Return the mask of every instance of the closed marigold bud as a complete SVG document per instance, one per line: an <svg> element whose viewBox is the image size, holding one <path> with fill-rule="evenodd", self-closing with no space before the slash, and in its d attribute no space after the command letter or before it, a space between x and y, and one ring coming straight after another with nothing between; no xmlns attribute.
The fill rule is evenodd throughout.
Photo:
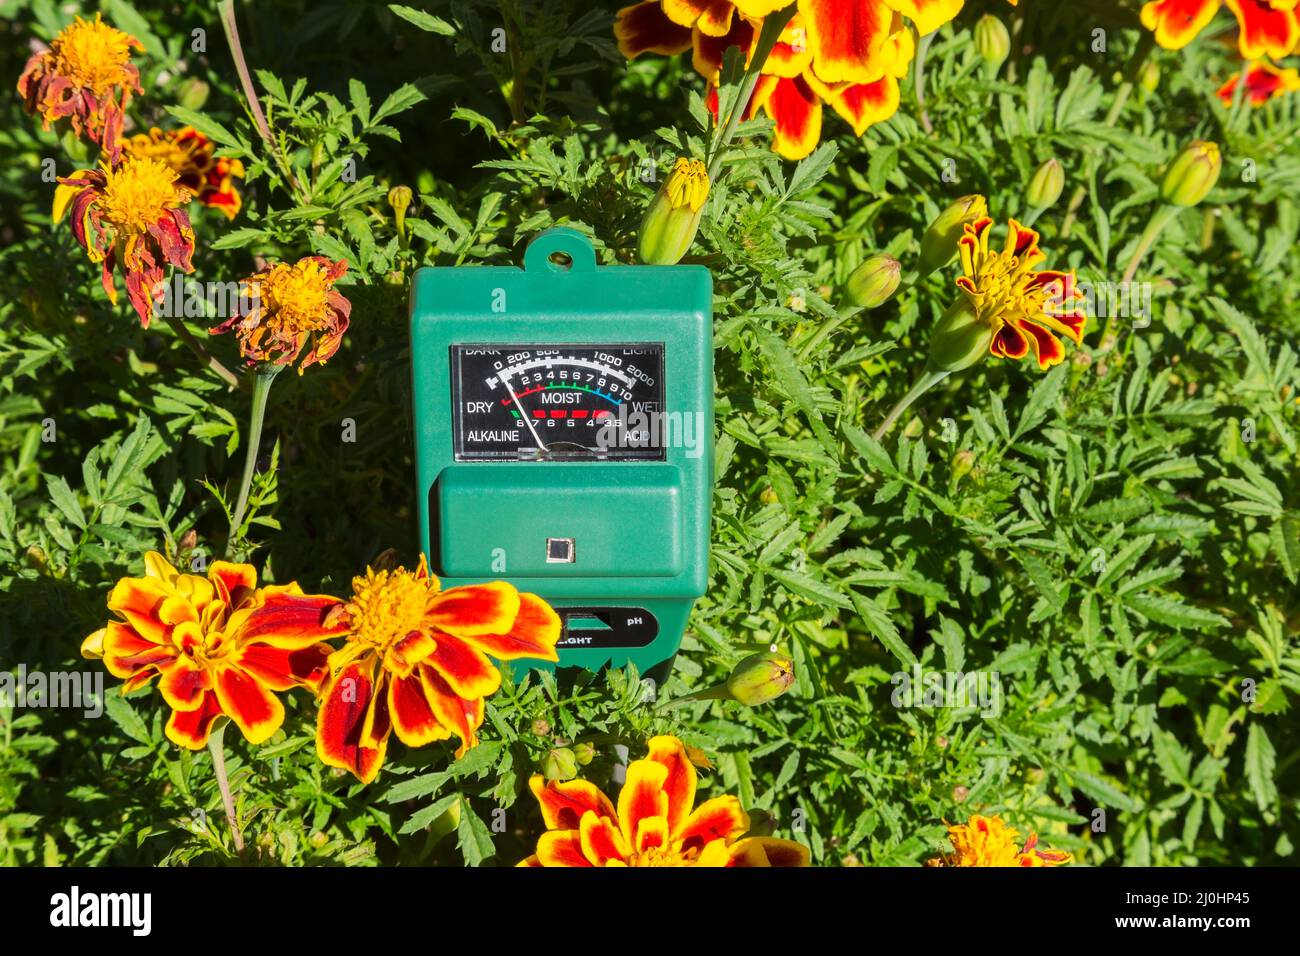
<svg viewBox="0 0 1300 956"><path fill-rule="evenodd" d="M546 780L557 781L563 781L573 779L577 773L577 759L572 749L565 747L552 748L543 759L542 764L543 774Z"/></svg>
<svg viewBox="0 0 1300 956"><path fill-rule="evenodd" d="M678 263L689 249L697 233L703 207L709 193L710 183L706 168L701 161L682 157L677 159L671 172L648 207L640 229L638 251L642 263L653 265L670 265Z"/></svg>
<svg viewBox="0 0 1300 956"><path fill-rule="evenodd" d="M901 275L901 266L898 260L886 254L877 254L869 257L850 274L846 286L850 298L855 304L868 309L872 309L884 304L894 295L900 283Z"/></svg>
<svg viewBox="0 0 1300 956"><path fill-rule="evenodd" d="M937 372L955 372L969 367L984 357L988 353L994 330L988 323L980 321L965 296L956 300L946 311L936 326L931 338L928 368Z"/></svg>
<svg viewBox="0 0 1300 956"><path fill-rule="evenodd" d="M550 733L551 727L548 721L544 718L538 717L532 723L531 728L533 733L538 736L545 736Z"/></svg>
<svg viewBox="0 0 1300 956"><path fill-rule="evenodd" d="M1157 63L1153 60L1148 59L1143 66L1139 74L1138 79L1139 85L1148 93L1154 93L1158 87L1160 79L1160 71Z"/></svg>
<svg viewBox="0 0 1300 956"><path fill-rule="evenodd" d="M1217 182L1221 171L1222 159L1219 147L1216 143L1198 140L1191 143L1178 154L1168 168L1161 186L1161 197L1172 205L1184 207L1194 206L1203 200Z"/></svg>
<svg viewBox="0 0 1300 956"><path fill-rule="evenodd" d="M956 254L965 225L987 217L988 212L985 198L978 194L962 196L944 209L929 226L922 238L917 276L923 277L946 265Z"/></svg>
<svg viewBox="0 0 1300 956"><path fill-rule="evenodd" d="M573 750L577 763L582 766L586 766L590 764L594 758L595 754L595 748L589 743L582 742L574 745Z"/></svg>
<svg viewBox="0 0 1300 956"><path fill-rule="evenodd" d="M733 699L748 706L755 706L771 701L784 694L795 681L793 660L783 655L772 652L762 652L748 656L733 669L726 682L726 690Z"/></svg>
<svg viewBox="0 0 1300 956"><path fill-rule="evenodd" d="M1031 209L1045 209L1055 204L1061 195L1064 187L1064 169L1054 156L1041 165L1032 177L1026 192L1026 198Z"/></svg>
<svg viewBox="0 0 1300 956"><path fill-rule="evenodd" d="M1011 47L1011 38L1007 27L997 18L986 14L977 21L974 28L974 37L976 49L980 57L989 67L990 71L996 71L1009 56Z"/></svg>
<svg viewBox="0 0 1300 956"><path fill-rule="evenodd" d="M954 481L958 481L973 470L975 458L973 453L967 449L961 449L953 457L951 465L951 473ZM940 747L947 746L946 738L940 737Z"/></svg>
<svg viewBox="0 0 1300 956"><path fill-rule="evenodd" d="M190 77L179 85L177 94L178 104L186 109L194 111L200 110L207 101L210 91L209 84L196 77Z"/></svg>
<svg viewBox="0 0 1300 956"><path fill-rule="evenodd" d="M413 192L408 186L400 185L390 190L388 194L388 201L394 212L394 218L396 231L399 237L403 237L405 233L404 223L406 213L413 199Z"/></svg>

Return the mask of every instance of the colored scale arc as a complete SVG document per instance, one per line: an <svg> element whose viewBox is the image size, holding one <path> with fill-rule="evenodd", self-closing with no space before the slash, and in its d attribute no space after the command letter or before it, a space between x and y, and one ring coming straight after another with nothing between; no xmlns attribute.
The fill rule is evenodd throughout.
<svg viewBox="0 0 1300 956"><path fill-rule="evenodd" d="M619 406L621 402L608 394L580 385L553 383L547 383L517 393L516 397L520 399L528 395L547 389L563 389L584 391L605 399L615 406ZM547 417L541 410L534 410L534 417L539 418ZM516 418L520 418L520 413L514 409L509 409L512 416ZM510 399L502 399L502 406L508 406L513 404ZM596 412L591 417L602 417L608 413L602 412ZM586 413L579 414L575 412L573 417L578 418L586 417ZM551 417L561 418L566 416L552 412Z"/></svg>

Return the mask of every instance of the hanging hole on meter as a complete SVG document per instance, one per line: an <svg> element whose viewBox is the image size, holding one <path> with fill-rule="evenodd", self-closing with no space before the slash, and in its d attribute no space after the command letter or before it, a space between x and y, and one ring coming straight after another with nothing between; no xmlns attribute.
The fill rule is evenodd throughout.
<svg viewBox="0 0 1300 956"><path fill-rule="evenodd" d="M573 265L573 259L570 254L562 251L554 251L548 257L548 261L556 268L560 270L568 270Z"/></svg>

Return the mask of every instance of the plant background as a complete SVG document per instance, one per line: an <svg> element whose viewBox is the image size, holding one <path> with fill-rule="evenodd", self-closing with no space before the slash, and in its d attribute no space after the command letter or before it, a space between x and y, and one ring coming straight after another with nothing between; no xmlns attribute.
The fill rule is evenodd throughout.
<svg viewBox="0 0 1300 956"><path fill-rule="evenodd" d="M816 864L916 865L941 847L944 822L996 811L1090 864L1291 864L1300 816L1300 746L1291 698L1300 691L1295 350L1300 269L1296 98L1278 100L1233 124L1213 91L1240 66L1216 26L1180 54L1156 50L1160 89L1134 95L1112 128L1102 122L1139 34L1132 4L1028 5L1017 82L982 80L969 31L982 8L1007 17L1004 3L972 3L932 46L926 92L936 134L921 131L909 83L898 116L857 139L827 110L822 148L798 165L768 153L760 120L731 157L729 182L710 199L692 259L714 270L718 429L712 577L663 694L676 695L721 680L746 643L778 642L794 652L799 682L786 697L756 710L712 701L656 714L634 673L615 672L574 688L509 683L491 704L481 747L454 764L447 748L393 749L380 780L366 788L315 761L310 700L288 694L285 730L259 750L231 736L230 759L250 848L243 863L514 864L542 830L526 781L556 739L593 742L599 756L583 774L606 780L617 742L639 755L650 732L674 732L712 757L704 787L739 794L760 827L810 844ZM633 261L639 216L657 185L641 175L702 144L702 82L683 57L622 62L603 4L458 0L399 15L377 2L263 2L237 5L244 45L302 191L291 195L248 121L214 6L110 1L105 18L145 42L136 126L194 123L250 167L238 219L197 211L196 279L230 281L252 272L254 255L347 257L353 326L329 366L279 378L272 399L250 533L264 578L337 593L386 547L416 559L405 289L415 266L518 262L528 236L557 221L589 231L604 262ZM79 641L104 622L106 590L151 548L220 554L227 522L215 496L237 480L248 397L207 373L162 322L144 332L126 308L112 308L66 229L50 225L46 157L65 175L88 158L76 141L41 132L11 92L0 111L0 668L80 669ZM1197 135L1224 144L1224 176L1208 200L1167 228L1137 278L1154 283L1154 323L1104 348L1094 319L1081 355L1045 375L1020 363L988 361L927 396L880 445L866 437L923 365L929 328L953 295L951 268L874 313L848 307L841 283L873 249L909 258L927 221L958 194L985 192L995 219L1024 213L1023 184L1053 154L1088 192L1069 240L1058 239L1064 200L1038 220L1050 263L1115 283L1152 211L1162 164ZM165 710L152 690L123 699L111 689L99 721L72 711L0 709L0 862L141 864L233 861L207 754L180 752L161 736ZM891 706L892 675L919 663L929 669L1000 672L1003 713ZM34 39L49 41L77 4L0 0L0 75L16 81ZM398 243L386 194L397 183L413 187L409 246ZM356 157L357 183L338 179L347 156ZM233 341L213 340L214 351L233 365ZM1107 29L1107 52L1092 51L1095 27ZM206 53L192 52L193 29L206 30ZM496 27L506 30L508 53L492 51Z"/></svg>

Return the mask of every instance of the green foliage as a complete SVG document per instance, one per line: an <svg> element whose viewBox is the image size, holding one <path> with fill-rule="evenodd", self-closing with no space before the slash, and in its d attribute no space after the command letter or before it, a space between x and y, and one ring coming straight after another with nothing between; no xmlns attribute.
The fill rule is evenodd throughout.
<svg viewBox="0 0 1300 956"><path fill-rule="evenodd" d="M1295 383L1300 102L1291 96L1247 112L1223 107L1213 91L1237 66L1210 41L1157 57L1162 88L1115 106L1121 73L1140 36L1130 9L1114 14L1106 56L1080 45L1094 12L1030 8L1024 28L1036 54L1014 61L1019 81L984 79L965 14L930 47L925 91L935 135L925 134L908 84L899 114L856 139L828 115L823 145L799 164L766 150L767 119L745 122L709 200L692 258L714 272L717 426L712 572L671 676L658 687L622 670L559 687L548 677L512 675L489 705L481 745L456 761L445 744L410 752L394 742L382 776L369 788L319 764L312 740L314 702L290 693L284 730L258 749L228 734L226 752L249 864L513 864L530 852L542 827L527 785L551 748L590 742L597 758L580 772L608 789L620 746L639 757L650 734L673 733L709 756L701 793L737 793L759 827L809 844L816 863L920 864L939 848L944 825L973 811L1001 813L1088 863L1259 865L1291 861L1297 836L1300 522ZM385 548L415 561L404 283L419 265L515 264L528 237L556 222L588 232L605 263L633 261L639 217L676 154L702 156L708 132L701 83L684 62L649 56L625 65L612 46L609 13L553 1L534 11L510 0L405 5L261 3L237 9L273 139L265 143L243 103L213 12L198 3L158 9L113 0L106 15L148 46L138 125L192 123L248 168L240 218L196 212L198 278L238 281L266 258L347 257L353 327L330 364L277 380L245 534L264 579L337 594ZM141 330L127 308L112 308L65 228L51 225L41 159L82 163L77 143L45 132L8 97L0 142L11 157L0 177L0 668L76 669L80 639L105 623L104 594L153 547L186 564L222 554L242 456L249 395L213 376L166 324ZM880 442L869 436L923 367L931 327L956 294L950 265L870 313L848 305L842 284L867 255L885 250L910 267L927 222L956 196L983 192L995 219L1028 215L1023 187L1052 155L1066 168L1066 195L1036 222L1049 263L1094 283L1118 282L1156 205L1161 166L1195 136L1222 143L1225 175L1208 199L1166 228L1138 271L1156 306L1148 327L1092 320L1084 346L1046 374L1029 362L984 361L925 395ZM161 734L166 710L153 689L123 697L109 688L100 721L72 711L0 708L0 863L237 863L207 754L177 750ZM789 648L798 684L763 708L704 700L665 710L660 702L720 682L749 645ZM899 677L915 670L999 675L999 707L898 706ZM65 22L62 7L8 3L27 37L50 38ZM385 197L398 184L417 193L401 236ZM176 106L179 84L198 79L212 90L202 109ZM26 52L10 44L0 75L17 76ZM1078 185L1086 191L1067 236L1067 199ZM210 51L190 52L190 29L207 28ZM204 343L235 368L233 341ZM213 316L188 320L200 339Z"/></svg>

